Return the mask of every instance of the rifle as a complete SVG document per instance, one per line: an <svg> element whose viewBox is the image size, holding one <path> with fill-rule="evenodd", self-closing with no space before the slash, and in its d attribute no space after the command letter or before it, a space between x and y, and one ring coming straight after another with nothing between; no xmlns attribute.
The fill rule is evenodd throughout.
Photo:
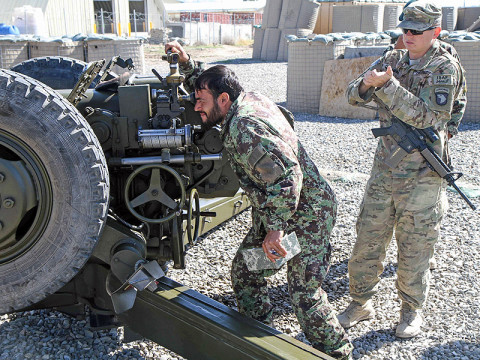
<svg viewBox="0 0 480 360"><path fill-rule="evenodd" d="M476 207L456 184L455 181L459 179L464 174L460 172L454 172L440 157L431 146L427 143L427 139L432 143L438 140L438 136L431 127L424 129L419 129L405 123L396 117L391 118L392 125L388 127L371 129L375 138L381 136L390 135L396 141L398 146L394 150L390 156L386 161L387 165L393 168L409 153L417 149L426 161L428 166L434 171L459 193L461 197L465 200L472 210L476 210Z"/></svg>

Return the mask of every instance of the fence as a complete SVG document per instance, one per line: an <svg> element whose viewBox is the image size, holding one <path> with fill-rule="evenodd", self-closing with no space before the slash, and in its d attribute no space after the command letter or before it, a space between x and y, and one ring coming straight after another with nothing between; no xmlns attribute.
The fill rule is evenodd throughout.
<svg viewBox="0 0 480 360"><path fill-rule="evenodd" d="M174 37L183 38L186 43L191 44L233 44L237 41L242 40L249 40L253 39L253 26L250 24L224 24L216 22L195 22L187 22L168 23L167 28L171 29L170 37Z"/></svg>
<svg viewBox="0 0 480 360"><path fill-rule="evenodd" d="M87 62L104 59L108 62L111 58L118 55L125 59L132 58L135 68L129 73L142 74L145 72L145 61L143 40L134 39L120 39L116 40L112 39L103 40L97 39L80 41L58 42L54 41L10 41L6 40L0 41L0 67L4 69L8 69L19 63L35 57L56 56L68 57ZM116 66L112 69L116 74L121 74L128 70Z"/></svg>

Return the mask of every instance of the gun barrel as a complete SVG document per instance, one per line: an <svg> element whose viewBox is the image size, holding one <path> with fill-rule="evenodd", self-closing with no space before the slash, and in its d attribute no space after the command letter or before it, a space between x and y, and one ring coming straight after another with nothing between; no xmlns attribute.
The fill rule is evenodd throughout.
<svg viewBox="0 0 480 360"><path fill-rule="evenodd" d="M457 185L452 181L453 182L449 182L449 185L453 187L460 195L463 199L469 206L472 210L476 210L476 207L471 201Z"/></svg>

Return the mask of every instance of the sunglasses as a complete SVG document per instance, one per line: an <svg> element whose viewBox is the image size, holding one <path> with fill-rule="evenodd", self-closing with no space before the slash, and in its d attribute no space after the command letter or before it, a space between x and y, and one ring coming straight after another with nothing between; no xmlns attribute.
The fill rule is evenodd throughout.
<svg viewBox="0 0 480 360"><path fill-rule="evenodd" d="M403 34L407 34L409 32L413 35L421 35L426 31L435 29L435 27L431 27L427 29L422 31L410 29L406 29L404 28L402 29L403 33Z"/></svg>

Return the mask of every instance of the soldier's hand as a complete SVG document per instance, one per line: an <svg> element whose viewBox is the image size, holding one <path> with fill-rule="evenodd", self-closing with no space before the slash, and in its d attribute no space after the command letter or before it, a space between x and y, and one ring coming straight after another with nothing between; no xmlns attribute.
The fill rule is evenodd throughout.
<svg viewBox="0 0 480 360"><path fill-rule="evenodd" d="M188 61L189 60L189 56L188 55L180 44L175 40L176 41L169 42L165 44L165 52L166 54L169 50L173 53L178 53L179 55L179 61L180 63L184 63Z"/></svg>
<svg viewBox="0 0 480 360"><path fill-rule="evenodd" d="M381 87L388 81L393 77L393 71L390 65L385 72L378 71L375 69L371 71L367 71L364 76L363 79L363 83L368 87Z"/></svg>
<svg viewBox="0 0 480 360"><path fill-rule="evenodd" d="M264 251L267 257L270 261L274 262L278 259L287 255L286 249L282 246L281 241L283 237L284 233L283 231L268 231L262 245Z"/></svg>

